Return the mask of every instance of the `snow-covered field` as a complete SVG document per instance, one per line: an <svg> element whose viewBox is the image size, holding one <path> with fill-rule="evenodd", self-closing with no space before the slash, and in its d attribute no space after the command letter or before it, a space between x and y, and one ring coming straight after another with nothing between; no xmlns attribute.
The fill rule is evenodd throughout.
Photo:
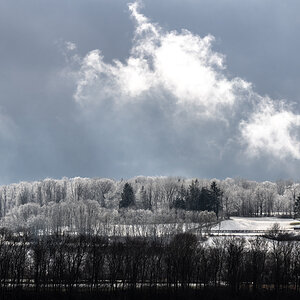
<svg viewBox="0 0 300 300"><path fill-rule="evenodd" d="M228 220L222 221L220 225L215 226L211 229L216 230L266 230L270 229L273 225L273 224L278 223L281 229L286 230L293 230L294 226L289 224L296 221L293 219L285 219L273 217L259 217L255 218L251 217L232 217Z"/></svg>

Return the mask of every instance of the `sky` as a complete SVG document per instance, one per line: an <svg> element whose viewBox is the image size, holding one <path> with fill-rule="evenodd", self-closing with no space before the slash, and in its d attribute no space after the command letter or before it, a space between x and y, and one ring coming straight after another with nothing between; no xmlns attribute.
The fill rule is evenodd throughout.
<svg viewBox="0 0 300 300"><path fill-rule="evenodd" d="M300 38L299 1L261 0L240 1L236 0L163 0L146 0L132 3L122 0L25 0L5 0L0 3L0 184L37 180L49 177L56 178L81 176L88 177L128 178L140 175L153 176L177 176L209 178L241 177L260 181L287 178L299 180L300 158Z"/></svg>

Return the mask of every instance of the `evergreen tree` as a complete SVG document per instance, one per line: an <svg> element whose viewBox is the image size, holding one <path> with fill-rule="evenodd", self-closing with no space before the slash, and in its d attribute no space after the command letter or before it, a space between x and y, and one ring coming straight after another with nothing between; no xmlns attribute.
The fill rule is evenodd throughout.
<svg viewBox="0 0 300 300"><path fill-rule="evenodd" d="M216 209L215 210L216 195L220 195L219 194L216 189L215 193L210 189L204 187L200 189L199 184L200 183L196 180L197 181L192 181L192 183L189 187L187 195L186 205L186 209L188 210L205 211L205 210L210 211L215 211Z"/></svg>
<svg viewBox="0 0 300 300"><path fill-rule="evenodd" d="M211 184L210 189L211 193L211 197L210 210L214 211L216 214L217 218L219 217L219 213L221 208L223 192L222 191L217 185L215 181L214 180Z"/></svg>
<svg viewBox="0 0 300 300"><path fill-rule="evenodd" d="M213 198L212 194L210 190L204 187L201 190L198 204L198 208L197 210L205 211L205 210L209 211L213 211Z"/></svg>
<svg viewBox="0 0 300 300"><path fill-rule="evenodd" d="M187 195L186 204L186 209L189 210L200 210L200 192L198 180L194 180L196 181L192 181L191 185L189 187Z"/></svg>
<svg viewBox="0 0 300 300"><path fill-rule="evenodd" d="M136 205L135 204L135 197L134 192L132 187L129 183L125 183L122 194L121 195L121 200L119 204L119 208L125 208Z"/></svg>
<svg viewBox="0 0 300 300"><path fill-rule="evenodd" d="M173 202L170 208L181 209L186 209L186 202L187 192L183 185L184 184L182 184L177 197L176 198Z"/></svg>

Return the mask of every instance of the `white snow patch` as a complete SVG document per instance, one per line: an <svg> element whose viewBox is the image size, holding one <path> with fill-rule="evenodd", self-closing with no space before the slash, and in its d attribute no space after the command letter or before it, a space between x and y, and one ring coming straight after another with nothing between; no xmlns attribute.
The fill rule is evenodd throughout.
<svg viewBox="0 0 300 300"><path fill-rule="evenodd" d="M267 230L271 228L275 223L278 223L281 229L287 230L291 230L294 226L290 225L290 223L296 221L293 219L287 219L272 217L232 217L228 220L222 221L220 226L218 225L213 227L212 229L215 230Z"/></svg>

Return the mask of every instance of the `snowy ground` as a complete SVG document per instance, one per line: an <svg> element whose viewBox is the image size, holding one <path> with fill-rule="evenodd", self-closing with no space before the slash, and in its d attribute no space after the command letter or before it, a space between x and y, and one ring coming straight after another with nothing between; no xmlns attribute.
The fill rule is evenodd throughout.
<svg viewBox="0 0 300 300"><path fill-rule="evenodd" d="M231 217L230 220L226 220L221 222L221 224L216 226L211 229L216 230L266 230L270 229L273 225L273 224L277 223L280 225L281 229L288 230L293 230L294 226L289 224L296 221L293 219L285 219L273 217L262 217L258 218L248 217L250 218L244 217Z"/></svg>

